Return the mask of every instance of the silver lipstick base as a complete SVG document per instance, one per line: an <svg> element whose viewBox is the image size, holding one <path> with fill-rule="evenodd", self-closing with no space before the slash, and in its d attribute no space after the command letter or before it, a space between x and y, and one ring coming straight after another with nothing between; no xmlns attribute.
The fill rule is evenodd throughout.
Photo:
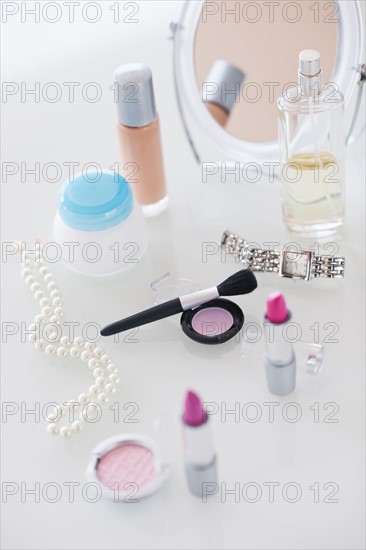
<svg viewBox="0 0 366 550"><path fill-rule="evenodd" d="M197 466L186 463L186 467L185 468L187 481L190 492L195 496L202 498L203 496L205 487L204 484L213 483L217 484L217 461L215 456L212 461L209 465L201 466Z"/></svg>
<svg viewBox="0 0 366 550"><path fill-rule="evenodd" d="M265 370L268 389L272 394L280 396L288 395L294 391L296 384L296 364L295 357L294 354L292 360L286 364L277 365L266 358L265 361Z"/></svg>

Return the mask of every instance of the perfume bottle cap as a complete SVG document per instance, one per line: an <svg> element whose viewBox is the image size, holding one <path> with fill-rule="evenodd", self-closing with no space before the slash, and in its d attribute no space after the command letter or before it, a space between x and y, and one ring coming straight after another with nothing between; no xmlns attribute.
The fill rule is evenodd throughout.
<svg viewBox="0 0 366 550"><path fill-rule="evenodd" d="M317 75L321 71L320 58L320 53L315 50L302 50L299 55L299 70L303 75L312 77Z"/></svg>
<svg viewBox="0 0 366 550"><path fill-rule="evenodd" d="M157 118L157 113L155 103L152 74L150 68L145 65L137 63L122 65L116 69L113 76L116 84L115 95L115 100L117 104L118 121L124 125L132 127L139 127L148 125Z"/></svg>
<svg viewBox="0 0 366 550"><path fill-rule="evenodd" d="M240 95L240 90L245 77L244 72L222 59L219 59L214 62L206 79L202 86L202 100L204 103L208 102L217 104L223 107L226 111L230 113L235 103L238 99ZM206 87L211 84L210 88Z"/></svg>
<svg viewBox="0 0 366 550"><path fill-rule="evenodd" d="M299 63L298 80L303 94L307 96L320 94L322 86L322 74L320 60L320 53L316 50L307 49L300 52L299 57Z"/></svg>

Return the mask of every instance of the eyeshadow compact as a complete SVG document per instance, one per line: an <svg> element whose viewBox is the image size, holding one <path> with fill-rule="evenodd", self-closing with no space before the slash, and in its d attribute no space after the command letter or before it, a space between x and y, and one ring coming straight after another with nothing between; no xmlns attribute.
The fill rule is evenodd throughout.
<svg viewBox="0 0 366 550"><path fill-rule="evenodd" d="M244 315L242 310L236 303L224 298L219 298L210 301L196 308L185 311L181 317L181 326L183 331L188 337L197 342L207 344L221 344L233 338L241 329L244 323Z"/></svg>
<svg viewBox="0 0 366 550"><path fill-rule="evenodd" d="M132 434L124 434L106 439L93 449L85 475L88 481L99 484L105 497L110 498L117 502L135 502L154 493L159 489L170 473L171 468L169 463L163 463L159 455L157 447L153 440L144 435Z"/></svg>

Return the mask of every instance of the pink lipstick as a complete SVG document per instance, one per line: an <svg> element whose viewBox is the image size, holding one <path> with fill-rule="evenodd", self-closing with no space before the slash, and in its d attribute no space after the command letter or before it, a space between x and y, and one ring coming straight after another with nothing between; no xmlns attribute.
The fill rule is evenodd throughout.
<svg viewBox="0 0 366 550"><path fill-rule="evenodd" d="M288 395L295 389L296 379L296 368L295 357L292 344L287 337L287 331L288 325L291 319L291 314L288 310L286 304L285 299L279 291L270 295L267 300L267 309L264 323L265 345L265 361L267 385L270 392L276 395Z"/></svg>
<svg viewBox="0 0 366 550"><path fill-rule="evenodd" d="M206 484L217 483L217 477L216 456L214 450L209 417L203 407L202 401L196 393L192 391L188 391L185 397L183 417L183 433L186 477L189 489L192 494L199 497L203 496Z"/></svg>

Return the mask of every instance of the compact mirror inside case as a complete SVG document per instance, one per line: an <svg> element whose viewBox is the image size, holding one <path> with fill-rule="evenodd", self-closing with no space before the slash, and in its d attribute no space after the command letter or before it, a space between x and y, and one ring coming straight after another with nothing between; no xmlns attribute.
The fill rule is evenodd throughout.
<svg viewBox="0 0 366 550"><path fill-rule="evenodd" d="M101 487L103 496L118 502L136 502L155 493L161 486L170 474L171 468L169 459L161 454L161 450L153 440L145 435L133 434L125 434L111 437L103 441L93 449L86 472L87 481L96 483Z"/></svg>

